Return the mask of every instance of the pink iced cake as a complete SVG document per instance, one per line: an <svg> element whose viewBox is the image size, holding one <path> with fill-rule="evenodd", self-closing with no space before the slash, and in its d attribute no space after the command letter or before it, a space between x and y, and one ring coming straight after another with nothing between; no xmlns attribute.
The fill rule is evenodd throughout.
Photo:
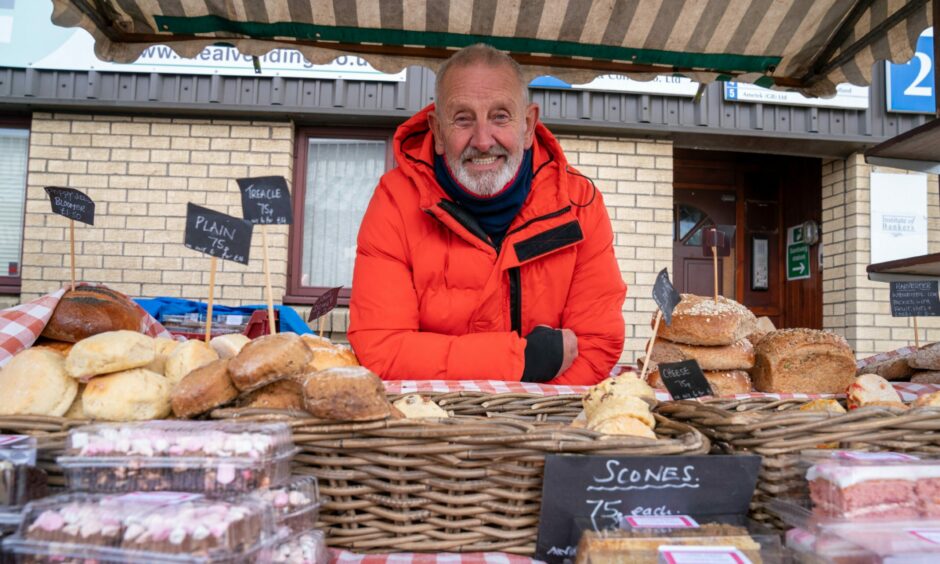
<svg viewBox="0 0 940 564"><path fill-rule="evenodd" d="M870 462L843 460L828 460L811 467L807 473L814 514L818 516L848 519L931 517L940 516L940 464L914 461L890 462Z"/></svg>

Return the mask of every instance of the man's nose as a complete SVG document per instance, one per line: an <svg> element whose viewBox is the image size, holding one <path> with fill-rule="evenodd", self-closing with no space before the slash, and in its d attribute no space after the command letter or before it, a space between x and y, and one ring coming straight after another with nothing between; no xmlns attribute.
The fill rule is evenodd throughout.
<svg viewBox="0 0 940 564"><path fill-rule="evenodd" d="M471 146L478 151L486 154L496 143L495 137L493 135L492 126L488 123L482 120L475 126L471 140Z"/></svg>

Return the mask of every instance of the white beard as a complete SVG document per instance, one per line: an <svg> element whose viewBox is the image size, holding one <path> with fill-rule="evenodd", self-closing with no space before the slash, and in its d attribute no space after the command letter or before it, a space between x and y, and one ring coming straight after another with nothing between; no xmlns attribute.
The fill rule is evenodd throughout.
<svg viewBox="0 0 940 564"><path fill-rule="evenodd" d="M471 147L467 147L457 160L448 158L448 164L456 180L465 188L476 195L483 197L489 197L498 192L512 180L516 174L522 161L522 155L512 155L503 146L495 145L488 153L482 153ZM488 156L506 156L505 162L499 169L479 174L471 174L463 165L464 160Z"/></svg>

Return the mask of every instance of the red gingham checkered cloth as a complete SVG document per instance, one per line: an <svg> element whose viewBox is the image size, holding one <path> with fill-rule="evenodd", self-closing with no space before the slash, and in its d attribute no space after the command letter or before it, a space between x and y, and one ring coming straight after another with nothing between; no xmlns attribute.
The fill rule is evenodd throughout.
<svg viewBox="0 0 940 564"><path fill-rule="evenodd" d="M528 557L498 552L482 553L414 553L368 554L357 554L339 549L330 549L331 555L331 562L338 564L536 564L542 562Z"/></svg>
<svg viewBox="0 0 940 564"><path fill-rule="evenodd" d="M50 319L55 308L67 289L63 288L59 290L23 304L0 311L0 367L5 366L15 354L29 347L35 342ZM172 336L160 323L133 301L142 316L141 332L154 337L161 337L172 338Z"/></svg>

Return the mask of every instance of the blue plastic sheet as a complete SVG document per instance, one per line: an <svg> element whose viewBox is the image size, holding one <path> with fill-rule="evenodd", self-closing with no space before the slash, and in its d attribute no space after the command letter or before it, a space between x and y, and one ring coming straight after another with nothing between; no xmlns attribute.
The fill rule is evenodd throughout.
<svg viewBox="0 0 940 564"><path fill-rule="evenodd" d="M207 304L203 302L167 297L160 297L151 299L141 298L134 299L138 304L159 321L162 321L164 315L183 315L191 313L205 314L207 310ZM275 308L278 312L279 321L278 332L293 332L299 334L314 333L297 312L288 306L276 305ZM242 315L250 316L253 311L266 308L266 304L240 306L236 307L213 304L213 317L218 314Z"/></svg>

